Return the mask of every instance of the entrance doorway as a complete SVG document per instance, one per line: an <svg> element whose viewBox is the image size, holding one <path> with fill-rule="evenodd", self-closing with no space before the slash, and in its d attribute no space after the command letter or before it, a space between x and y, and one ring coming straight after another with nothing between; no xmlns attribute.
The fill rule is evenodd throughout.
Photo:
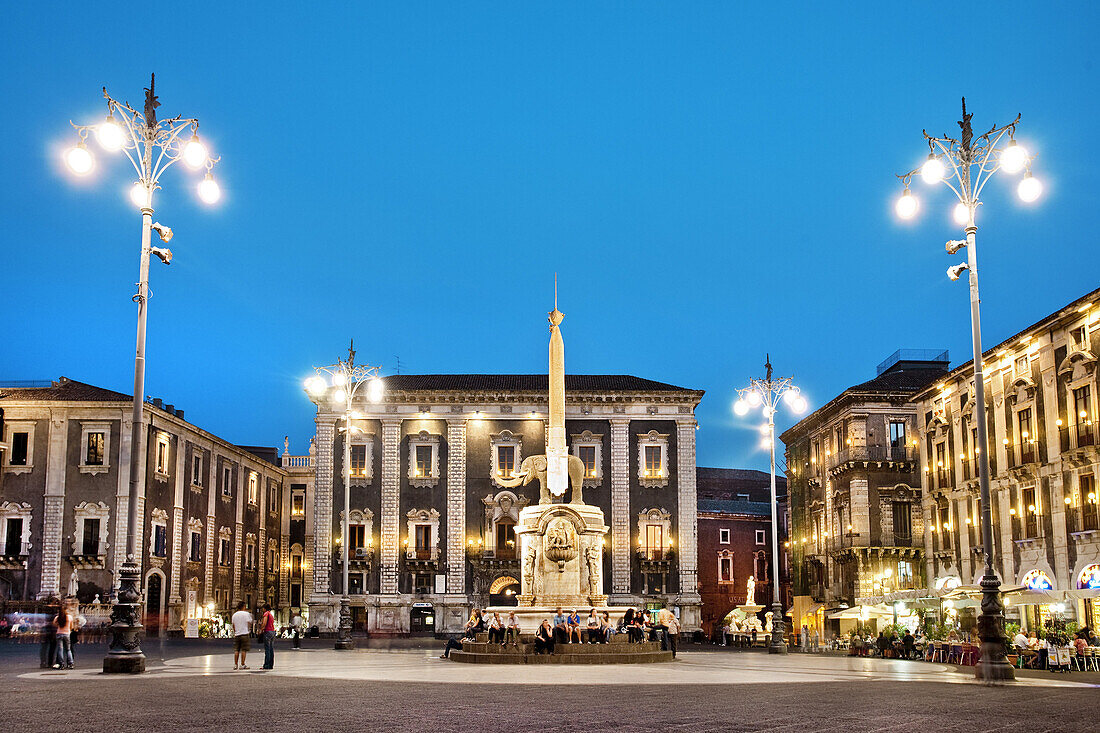
<svg viewBox="0 0 1100 733"><path fill-rule="evenodd" d="M410 634L434 634L435 629L434 608L430 607L413 607L410 611Z"/></svg>
<svg viewBox="0 0 1100 733"><path fill-rule="evenodd" d="M351 606L352 628L352 634L367 634L367 611L365 607L359 606Z"/></svg>
<svg viewBox="0 0 1100 733"><path fill-rule="evenodd" d="M153 573L147 577L146 586L146 604L144 624L146 637L161 636L163 625L163 587L162 576L158 573Z"/></svg>

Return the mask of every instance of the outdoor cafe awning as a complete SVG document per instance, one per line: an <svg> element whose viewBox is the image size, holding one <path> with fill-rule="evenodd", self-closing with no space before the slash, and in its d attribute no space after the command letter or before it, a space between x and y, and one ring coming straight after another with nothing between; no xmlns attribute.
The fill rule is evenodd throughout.
<svg viewBox="0 0 1100 733"><path fill-rule="evenodd" d="M829 615L829 619L839 619L858 620L865 617L876 616L892 616L894 612L892 608L883 604L875 605L862 605L843 610Z"/></svg>

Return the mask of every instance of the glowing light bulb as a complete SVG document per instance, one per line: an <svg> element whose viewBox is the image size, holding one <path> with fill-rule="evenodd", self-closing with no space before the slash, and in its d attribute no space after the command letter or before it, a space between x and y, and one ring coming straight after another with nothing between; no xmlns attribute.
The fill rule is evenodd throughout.
<svg viewBox="0 0 1100 733"><path fill-rule="evenodd" d="M202 201L208 204L215 204L220 198L221 194L220 187L208 171L205 177L200 183L198 187L199 196Z"/></svg>
<svg viewBox="0 0 1100 733"><path fill-rule="evenodd" d="M68 166L72 171L78 175L84 175L91 171L94 166L94 158L87 149L85 143L81 141L67 152L65 160Z"/></svg>
<svg viewBox="0 0 1100 733"><path fill-rule="evenodd" d="M104 123L97 126L95 132L96 138L99 143L105 150L112 151L117 151L123 146L123 133L121 128L115 121L112 115L108 115Z"/></svg>
<svg viewBox="0 0 1100 733"><path fill-rule="evenodd" d="M1028 158L1026 150L1021 146L1017 144L1015 140L1012 140L1009 145L1002 153L1000 159L1001 169L1008 173L1013 174L1018 172L1023 169L1027 162Z"/></svg>
<svg viewBox="0 0 1100 733"><path fill-rule="evenodd" d="M384 385L382 380L376 377L371 380L368 385L368 399L374 403L380 402L383 396Z"/></svg>
<svg viewBox="0 0 1100 733"><path fill-rule="evenodd" d="M959 202L953 209L953 219L956 224L963 226L969 224L970 211L968 205Z"/></svg>
<svg viewBox="0 0 1100 733"><path fill-rule="evenodd" d="M1033 202L1042 194L1042 183L1029 173L1019 182L1017 191L1020 199L1028 203Z"/></svg>
<svg viewBox="0 0 1100 733"><path fill-rule="evenodd" d="M743 399L739 399L733 404L733 409L736 415L741 416L745 415L749 411L749 406L747 402Z"/></svg>
<svg viewBox="0 0 1100 733"><path fill-rule="evenodd" d="M759 406L762 402L762 398L759 392L754 389L749 392L745 398L747 402L750 407L754 407Z"/></svg>
<svg viewBox="0 0 1100 733"><path fill-rule="evenodd" d="M148 208L150 205L149 197L149 192L146 186L140 182L136 182L130 190L130 198L134 205L140 208Z"/></svg>
<svg viewBox="0 0 1100 733"><path fill-rule="evenodd" d="M333 376L332 381L333 385L339 387L343 386L346 382L346 378L343 372L336 372Z"/></svg>
<svg viewBox="0 0 1100 733"><path fill-rule="evenodd" d="M335 390L332 396L333 402L339 404L345 402L346 396L342 390Z"/></svg>
<svg viewBox="0 0 1100 733"><path fill-rule="evenodd" d="M193 135L184 147L182 153L185 164L193 169L197 169L204 165L207 159L207 151L206 147L199 139L197 135Z"/></svg>
<svg viewBox="0 0 1100 733"><path fill-rule="evenodd" d="M895 211L898 216L903 219L910 219L916 214L918 207L918 201L907 188L897 200L895 204Z"/></svg>
<svg viewBox="0 0 1100 733"><path fill-rule="evenodd" d="M793 401L791 408L796 414L800 414L804 412L807 408L808 404L804 397L799 396L796 400Z"/></svg>
<svg viewBox="0 0 1100 733"><path fill-rule="evenodd" d="M946 170L942 161L930 153L928 158L921 168L921 176L924 181L929 184L934 184L943 180Z"/></svg>
<svg viewBox="0 0 1100 733"><path fill-rule="evenodd" d="M318 396L324 393L326 386L325 381L319 376L309 377L305 382L305 386L308 392L314 396Z"/></svg>

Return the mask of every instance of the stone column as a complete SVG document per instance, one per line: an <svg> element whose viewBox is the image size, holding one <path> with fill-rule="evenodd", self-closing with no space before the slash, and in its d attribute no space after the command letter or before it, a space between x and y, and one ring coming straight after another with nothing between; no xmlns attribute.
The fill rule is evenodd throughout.
<svg viewBox="0 0 1100 733"><path fill-rule="evenodd" d="M611 595L620 598L631 594L630 579L631 572L630 511L629 432L629 418L611 418L611 526L612 572Z"/></svg>
<svg viewBox="0 0 1100 733"><path fill-rule="evenodd" d="M1064 474L1058 473L1050 476L1050 502L1049 507L1052 529L1051 544L1054 556L1053 569L1062 588L1076 588L1076 578L1072 577L1072 568L1069 563L1068 550L1069 538L1066 525L1065 500L1066 495Z"/></svg>
<svg viewBox="0 0 1100 733"><path fill-rule="evenodd" d="M925 560L925 573L928 588L933 589L936 578L935 571L933 538L933 532L924 532ZM920 509L923 527L934 527L933 515L934 505L930 495L926 490Z"/></svg>
<svg viewBox="0 0 1100 733"><path fill-rule="evenodd" d="M678 520L679 550L676 556L679 568L681 623L685 632L701 629L701 598L698 594L697 583L698 552L697 547L697 516L698 510L696 476L696 419L692 417L677 419L677 452ZM779 557L772 557L772 563L779 563ZM778 527L772 527L774 533Z"/></svg>
<svg viewBox="0 0 1100 733"><path fill-rule="evenodd" d="M66 478L67 418L62 411L51 411L49 423L48 451L45 464L46 468L44 514L40 596L61 595L61 563L64 552L63 541Z"/></svg>
<svg viewBox="0 0 1100 733"><path fill-rule="evenodd" d="M117 589L119 581L118 572L125 558L126 544L124 530L127 519L127 514L130 470L132 434L132 412L125 408L121 413L119 444L118 477L115 498L115 515L114 534L111 540L110 567L112 578L112 596Z"/></svg>
<svg viewBox="0 0 1100 733"><path fill-rule="evenodd" d="M381 497L380 550L381 585L380 591L382 595L396 595L399 591L400 520L399 516L400 460L400 440L401 418L383 418L382 423Z"/></svg>
<svg viewBox="0 0 1100 733"><path fill-rule="evenodd" d="M214 589L216 582L214 561L216 528L215 523L215 514L219 491L217 484L218 468L218 457L215 453L212 444L207 452L207 500L208 500L206 517L204 571L203 588L199 595L199 602L203 604L209 603L214 597Z"/></svg>
<svg viewBox="0 0 1100 733"><path fill-rule="evenodd" d="M872 541L869 505L869 494L868 479L864 476L851 478L849 485L851 521L853 527L852 531L859 534L858 545L870 546Z"/></svg>
<svg viewBox="0 0 1100 733"><path fill-rule="evenodd" d="M230 604L242 597L241 586L243 567L243 517L247 488L247 472L244 462L238 463L235 520L233 536L233 557L231 563L231 595Z"/></svg>
<svg viewBox="0 0 1100 733"><path fill-rule="evenodd" d="M962 584L969 584L973 575L973 554L970 548L970 530L963 517L964 511L969 518L967 498L951 499L952 513L952 532L957 541L956 546L959 559L959 573ZM960 476L960 472L955 475Z"/></svg>
<svg viewBox="0 0 1100 733"><path fill-rule="evenodd" d="M466 468L466 420L462 418L449 418L447 422L447 449L448 453L447 470L447 594L465 594Z"/></svg>
<svg viewBox="0 0 1100 733"><path fill-rule="evenodd" d="M174 499L171 519L169 559L170 565L170 577L168 583L168 631L182 631L182 607L181 586L182 570L186 560L183 539L183 505L186 488L185 467L185 443L181 436L177 441Z"/></svg>
<svg viewBox="0 0 1100 733"><path fill-rule="evenodd" d="M329 596L333 555L333 518L332 507L334 492L334 450L335 418L323 418L318 416L316 423L316 465L313 496L313 525L314 533L313 560L311 569L313 585L311 604L330 605Z"/></svg>
<svg viewBox="0 0 1100 733"><path fill-rule="evenodd" d="M997 569L1003 585L1015 585L1016 579L1016 569L1013 551L1014 547L1012 528L1015 518L1008 513L1013 503L1011 485L997 491L998 497L998 507L997 516L994 521L995 527L999 527L1000 548L995 557L995 563L1000 566ZM996 533L993 541L997 541Z"/></svg>

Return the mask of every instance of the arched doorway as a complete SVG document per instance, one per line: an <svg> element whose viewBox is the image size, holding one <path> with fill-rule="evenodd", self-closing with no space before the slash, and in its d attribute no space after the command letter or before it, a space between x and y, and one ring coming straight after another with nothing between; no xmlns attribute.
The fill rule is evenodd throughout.
<svg viewBox="0 0 1100 733"><path fill-rule="evenodd" d="M489 602L489 606L515 606L518 604L517 597L521 590L520 582L511 576L501 576L494 581L490 587Z"/></svg>
<svg viewBox="0 0 1100 733"><path fill-rule="evenodd" d="M146 637L160 637L163 630L163 612L164 608L163 599L163 576L159 573L154 572L147 575L146 586L146 603L144 624Z"/></svg>

